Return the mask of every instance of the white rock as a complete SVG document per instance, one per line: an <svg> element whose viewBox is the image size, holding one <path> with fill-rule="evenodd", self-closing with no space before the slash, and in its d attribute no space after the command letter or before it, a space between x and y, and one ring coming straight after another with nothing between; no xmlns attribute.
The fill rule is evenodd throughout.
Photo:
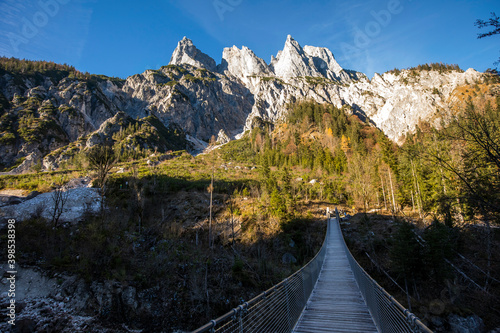
<svg viewBox="0 0 500 333"><path fill-rule="evenodd" d="M263 59L257 57L253 51L244 46L239 50L235 45L231 48L225 48L223 52L222 61L219 70L220 72L229 74L241 78L245 78L248 76L268 76L272 74L268 66Z"/></svg>
<svg viewBox="0 0 500 333"><path fill-rule="evenodd" d="M325 77L329 79L334 80L339 79L341 74L343 71L342 67L338 64L330 50L326 48L320 47L309 46L305 46L304 51L307 55L313 59L313 62L317 70Z"/></svg>
<svg viewBox="0 0 500 333"><path fill-rule="evenodd" d="M169 64L173 65L188 64L197 67L204 68L210 71L216 71L216 62L209 56L205 54L196 48L190 39L184 37L178 44L177 48L175 49L173 53Z"/></svg>
<svg viewBox="0 0 500 333"><path fill-rule="evenodd" d="M294 77L306 77L304 76L319 77L323 75L315 68L313 59L307 55L297 41L294 40L290 34L288 36L283 50L278 53L274 62L271 66L276 76L287 79Z"/></svg>
<svg viewBox="0 0 500 333"><path fill-rule="evenodd" d="M464 73L455 71L440 73L436 71L420 71L416 77L407 69L397 75L392 73L375 74L370 82L364 74L342 69L331 51L321 47L307 46L303 48L289 35L284 48L267 64L246 47L233 47L224 49L222 63L218 67L214 60L196 48L188 38L181 40L172 55L170 63L183 67L178 69L164 68L131 76L124 83L108 80L92 85L74 78L65 78L55 84L48 78L41 81L26 77L21 86L9 73L0 77L2 92L8 100L15 101L22 97L36 96L43 99L43 105L61 108L58 123L64 140L46 140L40 144L8 145L0 145L0 154L9 166L24 156L25 161L15 172L25 172L43 158L43 169L53 169L72 156L63 154L42 156L41 152L52 151L86 136L88 141L79 143L81 148L102 143L103 135L108 136L120 129L119 122L125 121L125 115L134 119L154 115L166 125L176 124L188 135L187 140L194 144L194 151L202 151L212 136L221 136L221 140L241 137L242 133L261 121L276 122L286 118L287 103L304 100L330 104L337 107L350 106L346 111L368 118L391 139L401 144L406 134L415 131L419 122L430 122L432 126L439 127L442 120L448 121L451 111L449 105L460 100L454 93L456 88L467 83L473 84L481 79L482 74L470 68Z"/></svg>
<svg viewBox="0 0 500 333"><path fill-rule="evenodd" d="M62 215L60 217L60 222L76 222L84 215L87 209L94 213L99 211L101 198L96 188L81 187L79 188L74 188L64 192L64 195L67 195L67 200L64 207ZM52 218L52 213L54 209L54 204L51 192L41 194L31 199L16 205L2 207L2 211L0 212L0 216L12 218L21 221L25 220L38 213L43 217L50 221Z"/></svg>
<svg viewBox="0 0 500 333"><path fill-rule="evenodd" d="M227 135L223 129L221 129L218 134L216 142L218 142L220 144L224 144L230 141L231 140L228 135Z"/></svg>

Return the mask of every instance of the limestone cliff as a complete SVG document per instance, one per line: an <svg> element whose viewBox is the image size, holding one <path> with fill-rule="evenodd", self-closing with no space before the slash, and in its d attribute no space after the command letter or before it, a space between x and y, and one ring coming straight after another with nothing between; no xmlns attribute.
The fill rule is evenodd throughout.
<svg viewBox="0 0 500 333"><path fill-rule="evenodd" d="M187 64L191 65L195 67L204 68L211 71L216 71L216 64L214 60L209 56L205 54L196 48L190 39L184 37L178 44L171 57L170 64L174 65Z"/></svg>
<svg viewBox="0 0 500 333"><path fill-rule="evenodd" d="M227 141L250 129L256 117L266 121L275 122L285 118L287 104L299 100L313 100L319 103L329 103L353 113L377 126L392 140L401 144L406 134L415 130L419 122L428 122L436 126L448 118L456 91L460 86L482 81L482 74L470 69L464 72L457 68L437 68L413 69L377 74L370 80L364 74L342 68L328 48L301 45L289 35L283 48L268 64L246 46L225 48L219 66L213 59L196 48L191 40L185 38L180 41L171 58L169 65L129 77L125 80L96 76L76 76L63 71L27 73L0 68L0 152L3 157L3 168L20 165L19 171L25 171L53 151L81 139L80 145L107 120L122 112L133 119L155 116L165 126L176 126L199 148L213 136Z"/></svg>

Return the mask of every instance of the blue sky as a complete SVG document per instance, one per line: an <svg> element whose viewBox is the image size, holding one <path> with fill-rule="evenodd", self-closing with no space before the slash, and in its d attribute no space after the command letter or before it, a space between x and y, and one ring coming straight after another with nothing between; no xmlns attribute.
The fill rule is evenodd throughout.
<svg viewBox="0 0 500 333"><path fill-rule="evenodd" d="M381 73L394 68L405 68L428 62L456 63L464 69L471 67L481 71L491 67L500 56L500 35L478 40L477 35L480 30L473 25L477 18L488 19L491 11L500 16L500 0L455 1L399 0L300 1L296 0L183 0L142 1L116 0L0 0L0 55L37 60L48 60L72 65L81 71L112 76L125 77L167 64L179 40L186 35L197 47L220 63L223 47L246 45L269 64L271 56L283 48L287 35L291 34L302 46L309 45L327 47L332 51L342 67L363 72L370 77L376 72Z"/></svg>

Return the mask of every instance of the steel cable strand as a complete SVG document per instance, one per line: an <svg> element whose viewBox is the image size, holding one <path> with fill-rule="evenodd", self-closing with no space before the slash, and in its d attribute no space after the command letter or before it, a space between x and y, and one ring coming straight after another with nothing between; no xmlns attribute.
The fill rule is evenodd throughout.
<svg viewBox="0 0 500 333"><path fill-rule="evenodd" d="M250 323L248 324L249 332L254 332L259 326L263 322L268 321L274 317L271 316L281 315L285 311L277 311L282 309L284 305L282 289L277 290L268 296L261 302L250 312L245 321ZM273 309L273 312L268 310Z"/></svg>
<svg viewBox="0 0 500 333"><path fill-rule="evenodd" d="M256 321L256 326L250 326L248 332L277 332L282 331L279 329L287 326L287 320L286 315L282 315L286 312L286 306L285 302L279 302L275 304L274 303L275 307L271 317L267 317L265 320L260 316Z"/></svg>
<svg viewBox="0 0 500 333"><path fill-rule="evenodd" d="M268 313L274 313L274 317L279 316L285 317L284 316L284 314L287 313L286 310L289 306L284 298L284 297L286 290L287 289L284 288L280 289L279 293L280 294L275 297L273 297L273 302L270 303L270 305L275 307L273 311L274 312L270 312L266 311L269 309L262 309L266 314ZM288 314L287 316L287 322L288 320ZM267 316L265 317L269 318L271 317Z"/></svg>
<svg viewBox="0 0 500 333"><path fill-rule="evenodd" d="M266 313L265 311L266 307L270 307L273 303L273 299L276 294L275 294L273 290L272 294L266 295L266 297L260 300L249 308L246 313L242 319L243 325L246 329L252 329L252 327L259 324L258 320L255 320L255 318L261 318L263 317L262 313Z"/></svg>
<svg viewBox="0 0 500 333"><path fill-rule="evenodd" d="M403 327L398 327L398 314L395 308L391 304L385 296L385 295L379 288L375 288L377 293L380 305L382 316L382 324L385 329L385 331L390 332L395 332L399 331L403 332Z"/></svg>
<svg viewBox="0 0 500 333"><path fill-rule="evenodd" d="M301 280L298 276L294 279L290 285L291 292L290 295L290 301L291 319L292 327L293 327L301 312L305 304L302 291L303 290Z"/></svg>

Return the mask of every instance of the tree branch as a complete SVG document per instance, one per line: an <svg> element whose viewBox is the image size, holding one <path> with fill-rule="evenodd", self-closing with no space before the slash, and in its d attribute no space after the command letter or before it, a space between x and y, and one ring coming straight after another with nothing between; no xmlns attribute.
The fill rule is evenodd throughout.
<svg viewBox="0 0 500 333"><path fill-rule="evenodd" d="M478 39L480 39L494 35L499 34L500 34L500 19L493 11L489 20L479 20L481 19L476 20L475 25L479 28L481 29L487 27L494 27L495 29L491 31L484 33L482 33L478 34Z"/></svg>

